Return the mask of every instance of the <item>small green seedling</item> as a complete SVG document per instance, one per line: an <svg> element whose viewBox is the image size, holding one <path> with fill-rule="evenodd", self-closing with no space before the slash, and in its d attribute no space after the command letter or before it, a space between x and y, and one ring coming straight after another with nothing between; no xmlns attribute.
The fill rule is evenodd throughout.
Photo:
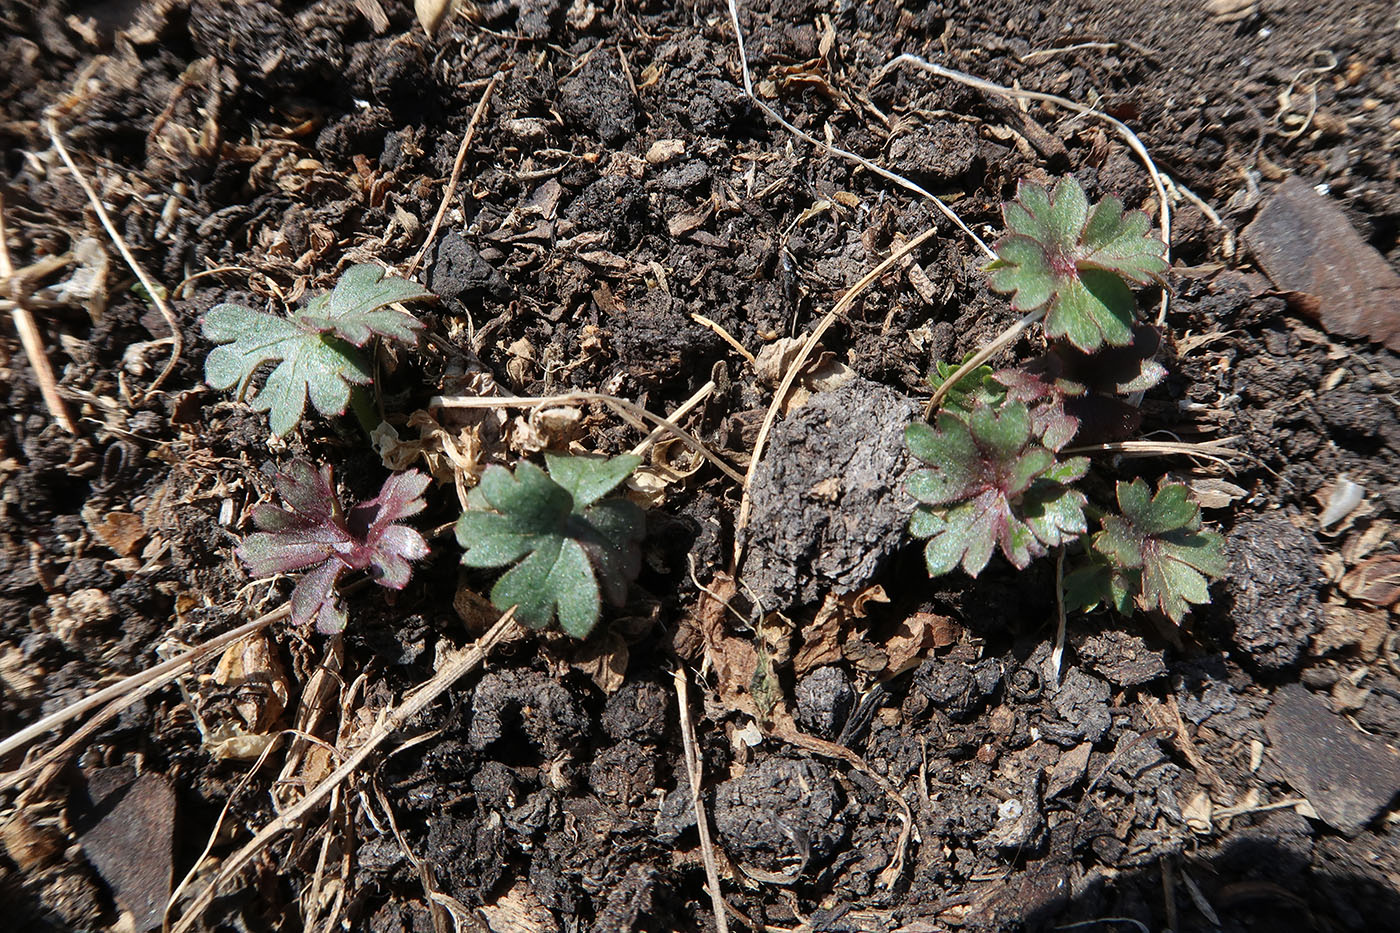
<svg viewBox="0 0 1400 933"><path fill-rule="evenodd" d="M205 360L205 379L215 390L235 388L238 399L247 397L253 376L265 364L278 363L250 402L255 411L269 411L272 432L281 438L291 431L303 417L307 397L323 416L343 415L351 399L352 387L370 384L373 370L360 349L374 336L413 347L423 325L409 313L388 307L393 303L434 297L431 292L406 279L388 276L377 266L366 264L352 266L343 274L332 292L313 299L303 308L287 318L231 303L219 304L202 317L203 336L218 345Z"/></svg>
<svg viewBox="0 0 1400 933"><path fill-rule="evenodd" d="M938 415L936 428L919 422L908 426L905 437L913 454L931 467L912 474L907 490L921 503L910 520L911 535L929 539L925 552L930 575L942 575L960 565L973 577L984 569L996 546L1016 568L1025 568L1032 558L1085 532L1084 495L1068 485L1084 476L1089 464L1083 456L1062 461L1043 443L1045 431L1034 432L1031 411L1022 403L1003 399L997 408L977 397L966 412L945 409Z"/></svg>
<svg viewBox="0 0 1400 933"><path fill-rule="evenodd" d="M1064 339L1085 352L1095 351L1105 343L1120 347L1131 342L1135 308L1134 296L1125 279L1141 284L1158 281L1167 268L1164 243L1150 236L1148 216L1139 211L1124 212L1122 202L1111 195L1091 208L1084 191L1071 176L1059 181L1052 194L1039 185L1022 182L1015 201L1005 206L1004 217L1008 232L996 244L997 259L988 267L992 289L1012 295L1012 308L1023 313L1045 308L1044 329L1050 339Z"/></svg>
<svg viewBox="0 0 1400 933"><path fill-rule="evenodd" d="M526 461L513 471L495 465L487 467L478 486L468 495L468 507L456 524L456 535L464 550L463 565L478 568L496 568L516 564L494 584L490 600L500 609L516 606L516 618L532 628L547 628L557 619L560 630L579 639L588 635L599 619L602 595L613 605L624 605L629 586L640 573L641 554L639 544L645 533L645 516L640 506L621 498L602 499L640 465L640 458L629 455L615 457L569 456L545 453L549 473Z"/></svg>
<svg viewBox="0 0 1400 933"><path fill-rule="evenodd" d="M1088 609L1100 604L1110 605L1123 614L1131 614L1133 604L1146 611L1160 611L1179 624L1193 604L1209 603L1208 579L1222 576L1226 569L1223 538L1219 533L1202 529L1199 507L1188 499L1185 485L1163 482L1154 496L1145 482L1138 478L1131 483L1117 482L1116 495L1121 515L1105 514L1100 518L1102 529L1092 537L1092 554L1084 564L1065 576L1066 607Z"/></svg>
<svg viewBox="0 0 1400 933"><path fill-rule="evenodd" d="M336 598L335 584L345 570L369 570L378 585L401 590L412 576L410 562L428 554L427 541L415 530L399 522L425 509L423 494L432 479L416 470L391 475L377 497L345 510L335 489L331 467L296 460L273 480L286 508L264 503L253 508L252 519L260 531L245 537L235 552L256 577L306 570L291 594L291 620L298 624L314 623L318 631L329 634L344 630L348 617Z"/></svg>
<svg viewBox="0 0 1400 933"><path fill-rule="evenodd" d="M1138 609L1161 612L1179 624L1193 604L1209 602L1208 579L1224 574L1223 538L1202 528L1198 507L1188 500L1184 485L1163 483L1153 497L1143 480L1117 484L1118 515L1097 508L1073 485L1088 473L1088 458L1061 456L1072 439L1083 444L1122 440L1138 429L1139 412L1122 396L1152 388L1166 373L1154 359L1161 335L1136 319L1136 303L1128 281L1146 284L1165 273L1164 244L1148 235L1148 219L1142 212L1124 212L1120 200L1110 197L1091 208L1079 183L1067 177L1050 193L1038 185L1021 184L1017 201L1005 206L1008 234L997 243L998 258L988 266L991 288L1012 295L1013 308L1027 312L1044 309L1044 330L1052 342L1041 358L1001 372L978 366L949 388L933 425L914 423L905 430L910 451L929 467L911 474L906 488L919 503L909 523L912 536L926 538L925 557L930 575L946 574L959 566L975 578L997 550L1018 570L1053 548L1075 544L1088 533L1088 517L1096 517L1101 529L1065 580L1066 605L1082 609L1107 604L1126 614ZM956 368L940 361L929 380L937 391L951 378Z"/></svg>

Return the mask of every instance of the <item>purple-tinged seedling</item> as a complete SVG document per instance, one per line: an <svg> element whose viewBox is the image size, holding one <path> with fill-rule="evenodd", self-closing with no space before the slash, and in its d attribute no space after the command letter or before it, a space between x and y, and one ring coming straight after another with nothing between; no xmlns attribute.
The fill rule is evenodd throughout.
<svg viewBox="0 0 1400 933"><path fill-rule="evenodd" d="M410 562L426 556L429 547L420 533L399 522L425 509L423 494L432 479L416 470L393 474L385 481L378 496L345 510L336 492L331 466L318 467L304 460L296 460L273 480L286 508L264 503L254 507L252 517L259 531L244 538L236 553L255 577L306 570L291 596L291 620L298 624L314 623L317 630L329 634L344 630L347 618L334 589L341 574L348 570L368 570L379 585L401 590L411 578Z"/></svg>
<svg viewBox="0 0 1400 933"><path fill-rule="evenodd" d="M971 576L979 575L997 547L1015 567L1024 568L1033 558L1086 530L1083 508L1086 498L1068 485L1083 476L1089 463L1082 457L1058 462L1053 451L1041 443L1034 430L1030 411L1021 402L1005 401L995 409L981 398L973 400L968 413L942 411L934 427L919 422L905 429L910 452L930 466L911 475L906 485L911 495L921 503L910 520L910 534L929 540L924 553L930 575L941 575L960 565Z"/></svg>
<svg viewBox="0 0 1400 933"><path fill-rule="evenodd" d="M1008 232L997 244L998 258L987 267L993 290L1011 294L1015 310L1041 312L1050 347L1032 362L993 372L987 365L966 369L939 362L928 379L943 402L933 426L916 422L905 431L910 452L930 466L911 475L906 488L919 503L908 525L912 536L929 539L924 552L930 575L946 574L959 565L975 578L998 549L1018 570L1051 548L1073 545L1088 533L1086 511L1101 523L1086 554L1070 553L1071 571L1064 578L1065 605L1083 610L1107 603L1126 615L1136 608L1160 612L1179 624L1192 604L1209 602L1208 581L1225 570L1221 535L1201 528L1199 508L1187 499L1185 486L1164 483L1154 498L1141 480L1116 486L1120 514L1105 514L1072 486L1088 472L1086 457L1059 458L1073 440L1081 448L1125 440L1137 430L1141 416L1135 404L1122 397L1147 390L1165 378L1165 368L1154 359L1162 338L1156 329L1136 319L1136 306L1128 281L1144 284L1160 279L1166 268L1164 243L1151 237L1146 214L1124 211L1121 201L1111 196L1092 208L1077 181L1066 177L1051 192L1035 184L1021 184L1016 202L1004 206Z"/></svg>
<svg viewBox="0 0 1400 933"><path fill-rule="evenodd" d="M1159 280L1167 268L1164 243L1149 234L1149 219L1140 211L1124 212L1122 201L1111 195L1091 208L1082 187L1070 176L1059 182L1051 193L1040 185L1024 182L1019 185L1017 200L1004 206L1004 219L1008 232L996 244L997 259L988 266L992 289L1012 296L1011 305L1016 311L1031 312L1044 308L1044 328L1048 338L1064 338L1083 351L1093 352L1105 344L1123 346L1131 343L1136 310L1134 296L1125 279L1141 284Z"/></svg>
<svg viewBox="0 0 1400 933"><path fill-rule="evenodd" d="M1189 500L1185 485L1163 482L1154 496L1145 481L1137 479L1130 483L1117 482L1116 495L1121 515L1105 514L1101 520L1102 529L1092 537L1093 559L1065 577L1067 603L1084 609L1101 603L1112 606L1126 615L1134 604L1145 611L1160 611L1179 625L1193 604L1209 603L1208 578L1222 576L1226 569L1223 538L1219 533L1202 529L1199 506Z"/></svg>

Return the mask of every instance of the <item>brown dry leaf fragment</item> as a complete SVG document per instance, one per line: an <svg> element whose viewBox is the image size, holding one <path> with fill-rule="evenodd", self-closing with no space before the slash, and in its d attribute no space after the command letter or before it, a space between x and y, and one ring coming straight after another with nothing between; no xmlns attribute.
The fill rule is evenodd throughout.
<svg viewBox="0 0 1400 933"><path fill-rule="evenodd" d="M1245 241L1270 280L1281 291L1291 293L1290 302L1318 319L1329 332L1366 338L1400 351L1400 274L1356 232L1340 208L1297 175L1287 178L1244 232Z"/></svg>
<svg viewBox="0 0 1400 933"><path fill-rule="evenodd" d="M262 734L272 729L287 707L292 693L291 684L274 644L266 634L259 632L232 644L225 650L212 676L213 683L236 691L234 706L248 730Z"/></svg>
<svg viewBox="0 0 1400 933"><path fill-rule="evenodd" d="M1400 554L1388 553L1368 558L1347 572L1340 582L1342 591L1353 598L1373 605L1385 607L1395 606L1400 600Z"/></svg>
<svg viewBox="0 0 1400 933"><path fill-rule="evenodd" d="M526 419L514 421L510 432L509 447L525 456L533 455L547 449L558 450L567 450L574 441L581 439L585 427L582 412L575 407L552 407L533 409Z"/></svg>
<svg viewBox="0 0 1400 933"><path fill-rule="evenodd" d="M1388 540L1395 540L1395 528L1391 523L1381 520L1368 524L1359 535L1350 536L1340 550L1340 555L1348 566L1355 566L1370 556Z"/></svg>
<svg viewBox="0 0 1400 933"><path fill-rule="evenodd" d="M82 512L82 516L93 534L99 541L122 557L131 557L137 552L146 535L146 530L141 517L132 513L113 511L101 516L92 507L85 507Z"/></svg>
<svg viewBox="0 0 1400 933"><path fill-rule="evenodd" d="M560 927L552 912L546 908L528 880L520 879L493 904L484 904L478 910L484 916L491 933L557 933Z"/></svg>
<svg viewBox="0 0 1400 933"><path fill-rule="evenodd" d="M459 618L464 623L468 635L474 638L485 632L498 620L500 613L487 598L466 586L459 586L454 596L453 607Z"/></svg>
<svg viewBox="0 0 1400 933"><path fill-rule="evenodd" d="M1370 662L1379 656L1381 646L1390 632L1390 617L1386 611L1369 610L1348 606L1339 601L1323 604L1324 623L1322 629L1313 635L1311 641L1311 652L1320 657L1333 652L1354 648L1361 659Z"/></svg>
<svg viewBox="0 0 1400 933"><path fill-rule="evenodd" d="M1226 508L1235 501L1248 495L1247 490L1227 481L1210 477L1194 477L1186 479L1192 498L1203 508L1212 509Z"/></svg>
<svg viewBox="0 0 1400 933"><path fill-rule="evenodd" d="M668 219L667 226L669 235L674 238L678 238L700 228L710 217L713 205L708 202L694 211L677 213Z"/></svg>
<svg viewBox="0 0 1400 933"><path fill-rule="evenodd" d="M949 618L932 613L920 612L907 617L897 627L891 637L887 639L884 646L888 657L888 664L881 673L882 679L892 678L918 665L928 650L938 647L947 647L956 640L958 627Z"/></svg>
<svg viewBox="0 0 1400 933"><path fill-rule="evenodd" d="M616 692L624 682L630 654L627 642L614 630L608 629L585 642L572 654L570 665L590 677L604 693L610 695Z"/></svg>
<svg viewBox="0 0 1400 933"><path fill-rule="evenodd" d="M844 657L867 669L864 665L876 664L873 673L883 669L887 659L883 652L860 643L864 634L860 631L853 632L842 647L842 636L852 620L866 617L870 603L888 603L889 599L882 587L877 585L856 593L840 595L829 592L815 614L812 622L802 626L803 644L795 653L792 660L794 673L800 677L818 667L835 663Z"/></svg>
<svg viewBox="0 0 1400 933"><path fill-rule="evenodd" d="M23 810L16 810L0 827L0 842L6 854L23 872L28 873L40 868L52 861L66 848L66 840L63 833L55 826L31 820Z"/></svg>
<svg viewBox="0 0 1400 933"><path fill-rule="evenodd" d="M750 638L734 634L729 630L728 621L732 616L727 604L736 598L738 590L734 580L726 574L716 573L691 616L702 634L706 661L715 673L717 688L725 708L754 715L755 709L749 690L758 662L756 647Z"/></svg>

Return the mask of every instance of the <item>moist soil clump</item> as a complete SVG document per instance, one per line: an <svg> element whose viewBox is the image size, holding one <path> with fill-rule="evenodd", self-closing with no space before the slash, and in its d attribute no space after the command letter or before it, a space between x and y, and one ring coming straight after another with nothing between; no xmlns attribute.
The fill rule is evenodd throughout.
<svg viewBox="0 0 1400 933"><path fill-rule="evenodd" d="M1174 931L1372 930L1399 914L1400 668L1395 577L1400 556L1400 412L1385 272L1400 269L1400 60L1392 3L1128 5L1120 0L911 4L736 2L750 85L725 3L467 3L427 36L407 4L368 0L149 0L121 4L0 2L0 302L38 337L0 336L0 738L19 735L0 756L0 901L16 930L311 930L714 930L819 931L1041 930L1106 920ZM929 199L826 146L854 153L943 199L977 236L994 242L1017 183L1072 175L1089 194L1172 219L1161 361L1169 375L1118 421L1209 456L1094 449L1094 484L1174 476L1228 540L1230 571L1181 627L1154 616L1069 613L1061 646L1056 559L930 579L907 534L905 424L921 413L935 362L957 363L1017 320L986 284L984 252ZM725 469L661 430L623 492L650 507L638 581L584 642L541 631L511 638L414 716L389 717L495 622L490 573L462 569L450 529L483 468L561 451L626 454L654 428L576 393L604 393L676 419ZM348 630L330 637L278 621L37 736L21 729L285 605L292 580L250 580L234 553L258 505L276 501L271 477L296 457L333 465L344 498L370 500L393 470L432 473L427 510L412 521L432 545L404 590L348 584ZM418 350L373 348L375 433L351 418L311 418L276 440L263 413L204 384L201 316L225 301L279 313L329 289L354 264L375 263L430 287ZM1330 270L1277 268L1317 227L1327 225L1329 254L1385 281L1356 284L1368 306L1346 314L1313 294ZM1092 105L1135 131L1165 179L1159 188L1111 122L1039 100L1013 101L895 60L907 54L984 79ZM314 808L294 809L384 726L388 739ZM821 326L821 342L764 429L794 347ZM435 397L549 397L527 408L444 409ZM880 263L930 228L934 233L827 318L837 302ZM237 850L286 813L291 823L225 878ZM1034 328L989 362L1010 367L1043 349ZM1155 320L1164 292L1147 289L1139 310ZM151 281L131 272L113 233Z"/></svg>

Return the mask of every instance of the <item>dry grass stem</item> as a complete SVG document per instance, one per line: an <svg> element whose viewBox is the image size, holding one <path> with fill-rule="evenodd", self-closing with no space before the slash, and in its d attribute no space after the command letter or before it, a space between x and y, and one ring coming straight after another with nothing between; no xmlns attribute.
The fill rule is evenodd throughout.
<svg viewBox="0 0 1400 933"><path fill-rule="evenodd" d="M866 289L920 245L936 233L936 228L930 228L892 252L889 256L848 289L818 324L788 368L777 390L757 436L746 475L743 481L744 491L735 528L735 553L733 564L735 574L742 563L743 549L738 542L740 534L746 525L751 507L751 502L748 490L761 458L768 437L791 387L824 333Z"/></svg>
<svg viewBox="0 0 1400 933"><path fill-rule="evenodd" d="M450 408L531 408L547 405L561 405L585 402L596 402L608 405L622 413L640 421L646 421L671 432L732 479L743 485L746 478L690 433L669 419L655 415L638 405L625 399L603 393L589 392L574 392L555 396L519 397L454 396L435 396L429 400L429 407Z"/></svg>
<svg viewBox="0 0 1400 933"><path fill-rule="evenodd" d="M746 52L743 32L739 20L737 0L728 0L728 7L737 45L745 94L755 106L786 130L814 147L860 165L873 173L902 187L928 200L978 246L989 259L995 258L995 253L944 201L907 178L891 171L866 158L818 139L798 128L788 121L771 106L755 94Z"/></svg>
<svg viewBox="0 0 1400 933"><path fill-rule="evenodd" d="M1057 622L1055 640L1050 659L1053 687L1058 688L1060 680L1067 629L1067 616L1064 599L1064 561L1065 557L1064 546L1056 548L1056 562L1055 566Z"/></svg>
<svg viewBox="0 0 1400 933"><path fill-rule="evenodd" d="M146 398L155 393L171 374L183 353L183 337L177 320L165 299L163 290L150 279L117 230L96 192L78 168L63 142L54 113L54 108L45 113L44 124L56 151L83 191L104 229L127 265L146 291L148 299L154 304L171 331L172 350L170 358L145 392Z"/></svg>
<svg viewBox="0 0 1400 933"><path fill-rule="evenodd" d="M1066 456L1082 454L1110 453L1132 457L1149 457L1173 455L1198 456L1226 466L1231 466L1231 458L1238 459L1248 456L1226 445L1239 438L1233 436L1214 441L1192 443L1143 440L1125 441L1083 446L1065 449L1062 453Z"/></svg>
<svg viewBox="0 0 1400 933"><path fill-rule="evenodd" d="M458 186L465 159L480 121L484 115L491 97L502 75L498 72L490 78L479 102L474 110L455 158L452 171L438 210L435 215L423 244L404 269L404 277L411 277L434 242L443 220Z"/></svg>
<svg viewBox="0 0 1400 933"><path fill-rule="evenodd" d="M0 195L0 295L10 295L13 302L11 315L27 358L34 372L44 403L50 414L69 434L76 435L78 432L58 391L57 382L43 345L42 337L31 312L25 305L20 296L11 294L11 286L15 278L15 270L9 254L3 195Z"/></svg>
<svg viewBox="0 0 1400 933"><path fill-rule="evenodd" d="M287 604L273 611L222 634L150 669L134 674L69 705L24 728L0 741L0 758L24 746L34 739L49 732L68 721L108 702L125 700L128 694L141 688L154 681L161 685L168 683L192 669L194 665L207 656L289 615L291 606Z"/></svg>
<svg viewBox="0 0 1400 933"><path fill-rule="evenodd" d="M235 853L223 861L218 870L194 898L173 929L178 933L185 933L194 927L221 887L242 871L258 853L284 832L296 826L359 768L370 755L395 733L455 684L459 679L480 665L492 649L520 630L514 622L514 607L503 614L494 625L473 644L450 654L432 679L413 691L393 710L382 713L362 745L349 754L344 762L298 802L282 812Z"/></svg>
<svg viewBox="0 0 1400 933"><path fill-rule="evenodd" d="M707 382L689 398L668 415L666 420L677 423L711 394L715 388L715 384L712 380ZM664 426L657 426L647 436L632 449L631 453L638 456L642 455L662 437L668 433L669 428Z"/></svg>
<svg viewBox="0 0 1400 933"><path fill-rule="evenodd" d="M729 933L726 906L721 890L713 842L710 835L709 826L700 791L702 777L701 762L690 716L687 673L679 667L673 674L678 704L678 711L683 743L683 753L690 787L691 803L694 811L706 876L715 916L715 922L718 933Z"/></svg>
<svg viewBox="0 0 1400 933"><path fill-rule="evenodd" d="M751 365L757 365L756 357L725 329L720 324L701 314L692 312L691 316L693 320L711 329L737 352Z"/></svg>
<svg viewBox="0 0 1400 933"><path fill-rule="evenodd" d="M1046 309L1041 309L1027 314L1004 330L999 336L979 350L955 370L950 375L935 391L925 407L924 418L930 418L948 393L962 378L1015 341L1032 325L1044 317Z"/></svg>

